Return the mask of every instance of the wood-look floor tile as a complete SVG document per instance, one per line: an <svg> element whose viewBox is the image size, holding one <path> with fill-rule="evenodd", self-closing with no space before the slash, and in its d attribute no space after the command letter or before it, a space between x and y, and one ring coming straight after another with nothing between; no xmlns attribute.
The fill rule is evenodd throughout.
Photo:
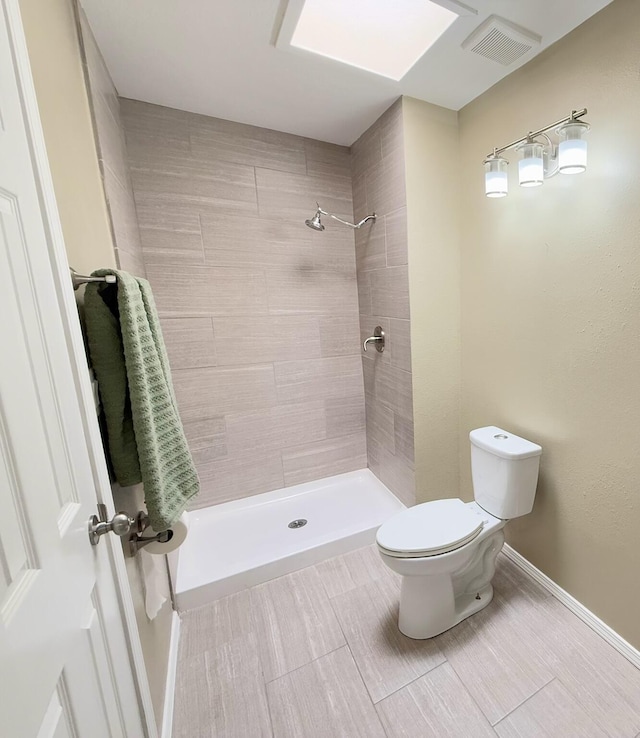
<svg viewBox="0 0 640 738"><path fill-rule="evenodd" d="M325 561L315 567L322 581L328 596L332 598L383 577L387 576L396 581L396 587L400 582L400 576L396 574L387 567L382 560L375 545L371 545Z"/></svg>
<svg viewBox="0 0 640 738"><path fill-rule="evenodd" d="M365 688L349 650L346 646L268 684L267 691L275 738L384 738L385 733Z"/></svg>
<svg viewBox="0 0 640 738"><path fill-rule="evenodd" d="M413 640L403 635L398 629L397 620L399 589L396 582L387 577L381 577L374 581L334 597L331 601L354 658L373 701L377 702L402 687L444 662L445 658L434 640Z"/></svg>
<svg viewBox="0 0 640 738"><path fill-rule="evenodd" d="M640 671L596 633L554 598L549 598L538 605L531 617L537 618L533 625L546 645L545 656L550 669L580 704L585 713L603 728L611 738L628 738L636 734L640 728Z"/></svg>
<svg viewBox="0 0 640 738"><path fill-rule="evenodd" d="M556 679L539 691L495 726L495 730L500 738L582 738L605 738L611 733L605 733L584 711L582 707L568 691L561 682Z"/></svg>
<svg viewBox="0 0 640 738"><path fill-rule="evenodd" d="M345 639L331 607L318 574L312 567L271 581L253 588L251 592L253 607L256 618L260 653L266 681L270 681L345 645Z"/></svg>
<svg viewBox="0 0 640 738"><path fill-rule="evenodd" d="M376 704L376 708L389 738L495 738L494 731L450 665L445 663Z"/></svg>
<svg viewBox="0 0 640 738"><path fill-rule="evenodd" d="M216 649L202 653L181 665L178 671L175 699L173 738L253 738L268 737L272 736L268 704L254 636L244 636L222 644Z"/></svg>
<svg viewBox="0 0 640 738"><path fill-rule="evenodd" d="M510 606L496 595L492 603L487 607L440 636L436 639L451 664L490 722L495 724L551 680L554 676L543 658L544 646L535 633L519 615L519 608Z"/></svg>
<svg viewBox="0 0 640 738"><path fill-rule="evenodd" d="M179 658L181 663L185 663L207 651L214 650L239 638L251 638L255 633L255 620L249 590L243 590L196 609L185 612L181 616L180 647Z"/></svg>
<svg viewBox="0 0 640 738"><path fill-rule="evenodd" d="M496 572L492 584L495 590L511 604L523 598L535 603L539 603L553 596L524 572L502 552L497 558Z"/></svg>

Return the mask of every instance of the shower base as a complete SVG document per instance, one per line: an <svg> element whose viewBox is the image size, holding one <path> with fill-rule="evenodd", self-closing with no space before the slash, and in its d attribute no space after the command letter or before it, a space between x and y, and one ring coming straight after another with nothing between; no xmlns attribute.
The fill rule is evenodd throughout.
<svg viewBox="0 0 640 738"><path fill-rule="evenodd" d="M193 609L228 595L374 542L377 529L384 521L405 507L367 468L198 510L190 513L190 529L186 540L170 561L176 605L179 611Z"/></svg>

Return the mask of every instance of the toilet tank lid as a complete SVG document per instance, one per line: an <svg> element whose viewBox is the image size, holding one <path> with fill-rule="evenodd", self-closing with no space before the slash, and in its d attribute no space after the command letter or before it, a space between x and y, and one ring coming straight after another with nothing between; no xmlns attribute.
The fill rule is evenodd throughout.
<svg viewBox="0 0 640 738"><path fill-rule="evenodd" d="M542 451L541 446L495 426L488 426L471 431L469 436L472 444L499 457L512 460L529 458L541 455Z"/></svg>

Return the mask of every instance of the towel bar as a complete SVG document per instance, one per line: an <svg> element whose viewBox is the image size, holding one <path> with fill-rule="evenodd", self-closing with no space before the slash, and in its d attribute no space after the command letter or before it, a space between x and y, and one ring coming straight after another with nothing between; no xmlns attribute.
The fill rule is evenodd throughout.
<svg viewBox="0 0 640 738"><path fill-rule="evenodd" d="M74 291L84 284L97 282L116 283L116 275L108 275L101 277L96 277L81 275L72 268L70 268L71 279Z"/></svg>

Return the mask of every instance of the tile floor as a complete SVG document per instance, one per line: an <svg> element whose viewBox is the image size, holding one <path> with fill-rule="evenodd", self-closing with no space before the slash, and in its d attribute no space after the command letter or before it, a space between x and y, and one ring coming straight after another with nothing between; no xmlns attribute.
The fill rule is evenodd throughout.
<svg viewBox="0 0 640 738"><path fill-rule="evenodd" d="M407 639L396 628L399 579L383 565L374 547L367 547L231 596L183 615L175 705L174 738L340 738L496 738L640 738L640 672L501 554L494 583L495 599L487 608L435 639L420 642Z"/></svg>

